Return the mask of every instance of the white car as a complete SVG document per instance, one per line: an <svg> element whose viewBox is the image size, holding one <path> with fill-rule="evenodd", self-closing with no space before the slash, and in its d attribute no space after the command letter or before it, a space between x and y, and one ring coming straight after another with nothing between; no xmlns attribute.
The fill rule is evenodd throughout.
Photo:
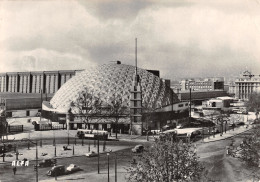
<svg viewBox="0 0 260 182"><path fill-rule="evenodd" d="M91 157L98 156L98 154L96 152L92 151L91 152L84 154L88 157Z"/></svg>
<svg viewBox="0 0 260 182"><path fill-rule="evenodd" d="M70 164L66 169L67 171L72 172L79 171L80 169L80 167L74 164Z"/></svg>

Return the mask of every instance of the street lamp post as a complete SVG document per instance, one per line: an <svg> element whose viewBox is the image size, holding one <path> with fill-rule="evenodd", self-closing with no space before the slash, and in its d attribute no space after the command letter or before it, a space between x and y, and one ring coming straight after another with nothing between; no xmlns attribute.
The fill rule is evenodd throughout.
<svg viewBox="0 0 260 182"><path fill-rule="evenodd" d="M36 182L38 182L38 153L37 140L36 143Z"/></svg>
<svg viewBox="0 0 260 182"><path fill-rule="evenodd" d="M42 88L40 92L41 93L41 100L40 100L40 104L41 104L40 122L42 118ZM42 147L42 131L41 128L39 127L40 130L40 147ZM39 125L40 126L40 125Z"/></svg>
<svg viewBox="0 0 260 182"><path fill-rule="evenodd" d="M20 141L27 140L29 144L29 142L36 145L36 163L35 167L36 175L36 182L38 182L38 145L37 140L34 142L27 138L23 139Z"/></svg>
<svg viewBox="0 0 260 182"><path fill-rule="evenodd" d="M97 148L98 156L98 175L100 172L100 168L99 164L100 160L99 149L99 138L97 139L98 143L97 146L98 144Z"/></svg>
<svg viewBox="0 0 260 182"><path fill-rule="evenodd" d="M225 121L225 134L227 130L227 121Z"/></svg>
<svg viewBox="0 0 260 182"><path fill-rule="evenodd" d="M53 146L56 146L56 138L55 133L53 128Z"/></svg>
<svg viewBox="0 0 260 182"><path fill-rule="evenodd" d="M110 153L108 151L107 155L108 165L108 182L109 182L109 157Z"/></svg>
<svg viewBox="0 0 260 182"><path fill-rule="evenodd" d="M55 152L54 150L55 154L55 158L56 156L56 143L55 146Z"/></svg>
<svg viewBox="0 0 260 182"><path fill-rule="evenodd" d="M115 182L117 182L117 156L115 152Z"/></svg>
<svg viewBox="0 0 260 182"><path fill-rule="evenodd" d="M30 132L29 130L28 137L28 151L30 148L30 141L29 143L30 139Z"/></svg>
<svg viewBox="0 0 260 182"><path fill-rule="evenodd" d="M3 162L5 162L5 143L3 149L2 147L3 158Z"/></svg>
<svg viewBox="0 0 260 182"><path fill-rule="evenodd" d="M69 131L68 133L67 140L68 138L67 144L69 145L70 144L69 139Z"/></svg>

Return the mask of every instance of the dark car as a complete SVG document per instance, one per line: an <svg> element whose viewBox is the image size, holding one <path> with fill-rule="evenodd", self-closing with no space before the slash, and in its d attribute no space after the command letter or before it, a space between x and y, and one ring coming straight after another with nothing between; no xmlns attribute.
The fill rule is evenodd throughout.
<svg viewBox="0 0 260 182"><path fill-rule="evenodd" d="M132 150L133 153L139 153L143 152L144 148L144 146L142 145L136 145Z"/></svg>
<svg viewBox="0 0 260 182"><path fill-rule="evenodd" d="M46 159L42 160L41 162L39 162L38 166L41 167L49 167L55 164L55 161L51 159Z"/></svg>
<svg viewBox="0 0 260 182"><path fill-rule="evenodd" d="M245 123L244 122L240 122L236 124L239 126L245 125Z"/></svg>
<svg viewBox="0 0 260 182"><path fill-rule="evenodd" d="M51 168L47 173L48 176L54 176L57 175L55 176L64 175L66 171L66 170L64 165L58 165L53 167L52 166L52 170Z"/></svg>

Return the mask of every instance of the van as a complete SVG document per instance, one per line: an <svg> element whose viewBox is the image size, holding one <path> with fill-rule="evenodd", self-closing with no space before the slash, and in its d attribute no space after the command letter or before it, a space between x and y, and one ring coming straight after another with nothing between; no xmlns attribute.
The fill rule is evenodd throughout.
<svg viewBox="0 0 260 182"><path fill-rule="evenodd" d="M58 165L53 167L47 172L48 177L49 176L56 176L65 174L65 166L61 165Z"/></svg>

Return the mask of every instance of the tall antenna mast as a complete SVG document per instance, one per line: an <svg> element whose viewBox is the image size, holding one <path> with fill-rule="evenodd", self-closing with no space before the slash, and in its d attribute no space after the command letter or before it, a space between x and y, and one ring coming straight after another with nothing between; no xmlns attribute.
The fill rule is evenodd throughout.
<svg viewBox="0 0 260 182"><path fill-rule="evenodd" d="M135 38L135 63L136 69L135 70L137 75L137 38Z"/></svg>

